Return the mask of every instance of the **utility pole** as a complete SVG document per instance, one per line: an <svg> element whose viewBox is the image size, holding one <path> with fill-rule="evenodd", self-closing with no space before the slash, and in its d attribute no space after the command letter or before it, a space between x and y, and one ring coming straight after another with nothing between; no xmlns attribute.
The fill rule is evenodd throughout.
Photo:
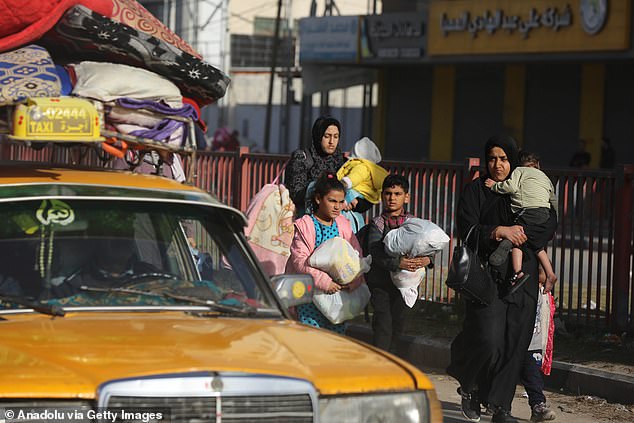
<svg viewBox="0 0 634 423"><path fill-rule="evenodd" d="M320 92L320 115L330 115L329 95L329 91L325 90ZM333 16L333 8L339 16L340 14L339 10L334 0L325 0L324 16Z"/></svg>
<svg viewBox="0 0 634 423"><path fill-rule="evenodd" d="M287 55L285 65L286 78L285 79L286 83L282 94L285 100L284 114L280 113L283 117L283 132L281 136L281 145L280 152L285 153L289 152L289 145L291 117L291 111L294 100L294 93L292 89L293 79L292 69L294 68L294 48L292 40L291 21L291 0L285 0L285 29L283 39L286 47L285 56Z"/></svg>
<svg viewBox="0 0 634 423"><path fill-rule="evenodd" d="M278 0L273 43L272 50L268 96L265 121L265 131L264 148L265 152L269 152L270 144L271 116L272 108L273 86L274 82L279 40L280 21L282 4L282 0Z"/></svg>

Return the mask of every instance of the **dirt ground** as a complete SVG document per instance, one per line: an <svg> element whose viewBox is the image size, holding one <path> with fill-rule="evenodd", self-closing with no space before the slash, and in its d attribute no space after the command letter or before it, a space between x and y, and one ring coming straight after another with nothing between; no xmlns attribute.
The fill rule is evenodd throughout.
<svg viewBox="0 0 634 423"><path fill-rule="evenodd" d="M587 327L577 327L564 323L556 314L555 319L554 360L572 363L621 374L634 376L634 337L625 335L617 336L606 331ZM459 332L461 325L460 312L453 307L434 303L418 302L411 312L406 327L406 333L414 335L425 335L451 339Z"/></svg>
<svg viewBox="0 0 634 423"><path fill-rule="evenodd" d="M574 328L557 319L554 343L554 360L568 362L619 374L634 376L634 337L619 336L595 329L579 327ZM547 397L557 413L573 416L579 413L591 415L598 422L634 422L634 405L625 405L609 403L604 399L585 395L576 396L563 392L548 392ZM459 311L450 306L418 302L409 317L406 327L406 333L413 335L425 335L440 338L452 339L460 330L461 322ZM521 396L524 390L518 390L517 395Z"/></svg>
<svg viewBox="0 0 634 423"><path fill-rule="evenodd" d="M559 415L564 415L573 416L576 414L585 414L590 415L598 422L634 422L634 404L629 406L613 403L609 403L604 399L591 396L575 396L558 393L547 392L546 395L552 409Z"/></svg>

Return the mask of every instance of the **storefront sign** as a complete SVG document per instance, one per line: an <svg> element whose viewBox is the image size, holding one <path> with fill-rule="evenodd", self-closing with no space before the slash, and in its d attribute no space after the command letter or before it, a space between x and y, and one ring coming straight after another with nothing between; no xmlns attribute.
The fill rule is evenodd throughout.
<svg viewBox="0 0 634 423"><path fill-rule="evenodd" d="M487 10L480 16L470 16L470 12L464 12L460 17L452 19L448 18L447 14L443 14L441 20L441 30L446 37L450 32L469 32L474 39L480 32L487 32L493 34L499 30L506 30L511 34L516 33L520 35L524 38L528 38L531 30L541 28L549 28L555 31L572 25L572 10L568 4L562 13L556 8L548 8L542 13L533 8L530 10L526 19L518 15L505 15L503 10L499 9L492 13Z"/></svg>
<svg viewBox="0 0 634 423"><path fill-rule="evenodd" d="M361 38L361 59L378 59L382 62L394 60L411 60L423 57L425 48L425 16L419 13L389 13L391 14L371 15L365 16L362 21Z"/></svg>
<svg viewBox="0 0 634 423"><path fill-rule="evenodd" d="M326 16L315 18L304 18L299 21L300 53L300 62L320 62L329 61L354 62L358 60L359 16Z"/></svg>
<svg viewBox="0 0 634 423"><path fill-rule="evenodd" d="M500 2L495 0L434 0L430 5L429 33L428 55L519 53L534 53L625 50L630 48L630 0L541 0Z"/></svg>

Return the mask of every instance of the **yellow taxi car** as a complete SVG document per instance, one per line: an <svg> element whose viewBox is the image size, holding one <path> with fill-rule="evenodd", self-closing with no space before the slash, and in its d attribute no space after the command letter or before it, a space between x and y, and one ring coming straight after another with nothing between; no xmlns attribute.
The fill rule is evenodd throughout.
<svg viewBox="0 0 634 423"><path fill-rule="evenodd" d="M108 410L128 411L131 421L214 422L441 422L443 417L432 383L421 371L394 356L352 339L303 325L289 318L289 306L311 301L313 281L307 276L285 275L267 279L242 234L246 216L199 189L159 177L116 171L1 163L0 172L0 418L23 416L22 421L109 421Z"/></svg>

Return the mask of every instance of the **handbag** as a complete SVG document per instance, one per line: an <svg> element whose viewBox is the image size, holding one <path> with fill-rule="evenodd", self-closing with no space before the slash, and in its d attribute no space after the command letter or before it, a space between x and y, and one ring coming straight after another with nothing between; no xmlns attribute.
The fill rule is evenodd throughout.
<svg viewBox="0 0 634 423"><path fill-rule="evenodd" d="M474 225L469 230L463 243L454 249L446 283L448 287L461 294L471 301L484 305L489 305L493 300L496 293L495 283L487 270L482 264L478 256L479 238L479 231L476 240L476 249L474 252L468 245L468 240L476 225Z"/></svg>

